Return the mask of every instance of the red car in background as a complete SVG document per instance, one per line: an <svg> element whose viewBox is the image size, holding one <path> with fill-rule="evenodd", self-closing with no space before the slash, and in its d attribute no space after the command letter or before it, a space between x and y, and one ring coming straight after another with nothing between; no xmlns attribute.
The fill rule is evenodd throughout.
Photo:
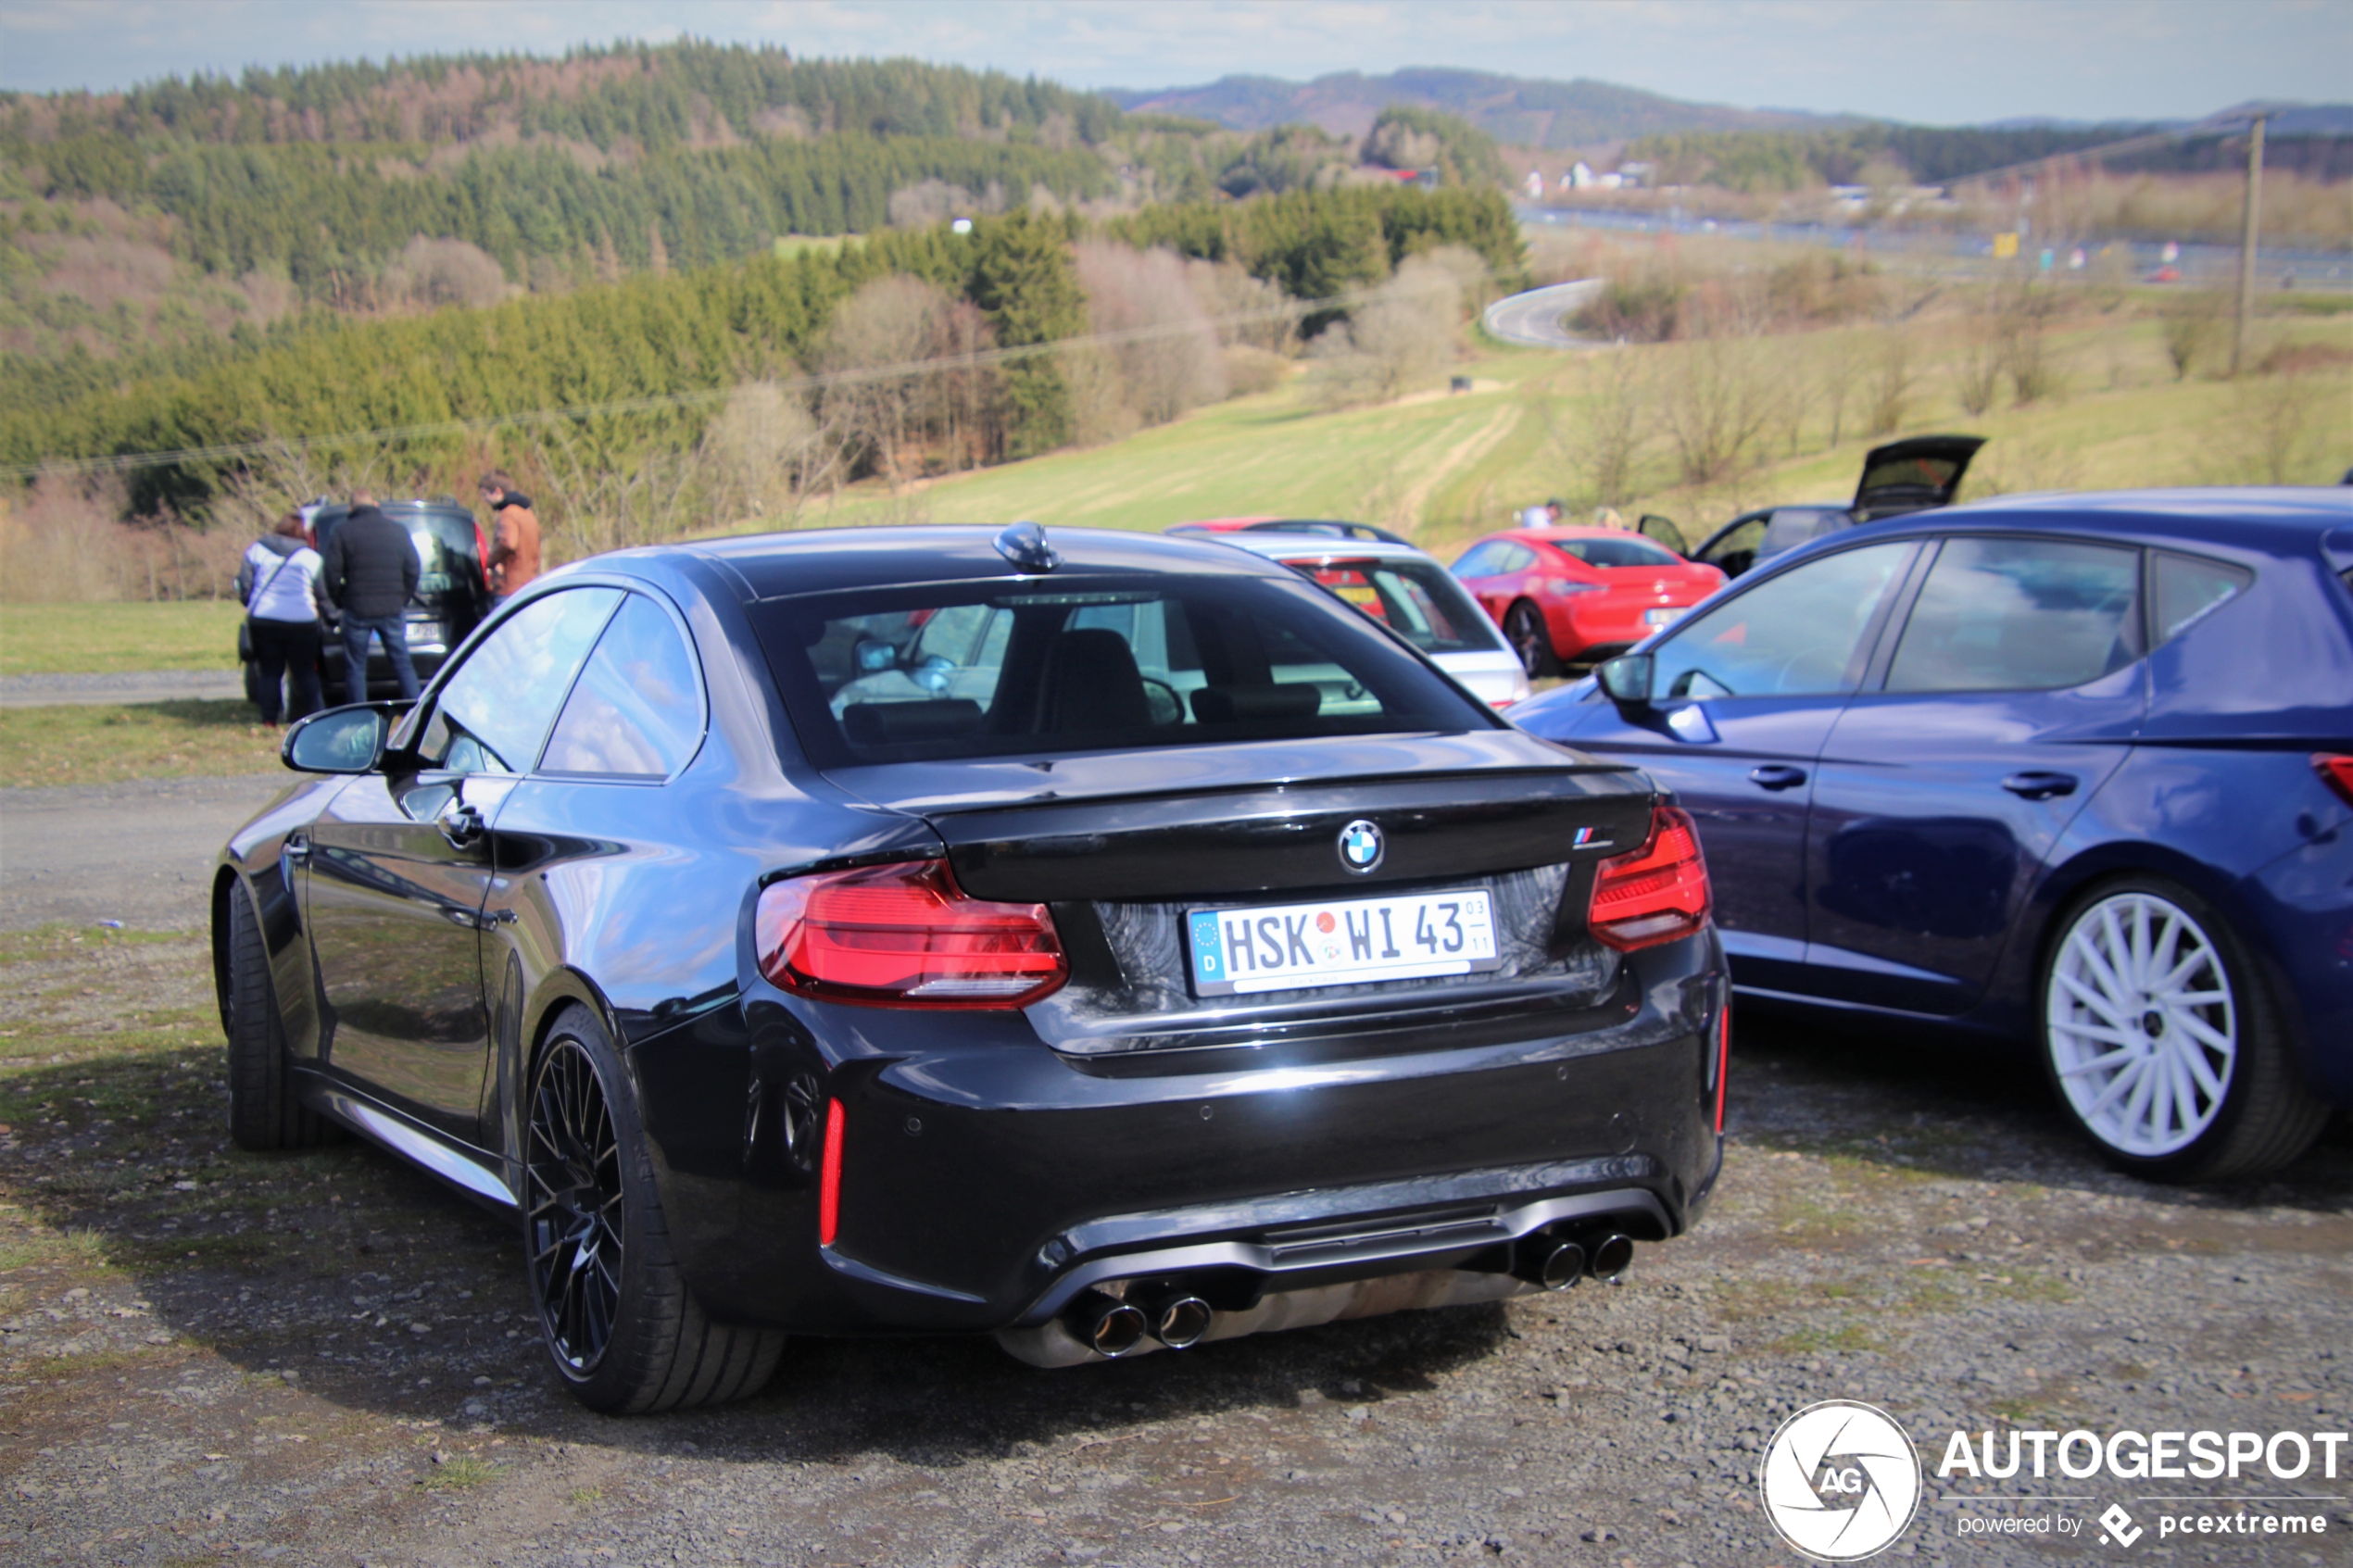
<svg viewBox="0 0 2353 1568"><path fill-rule="evenodd" d="M1727 581L1721 570L1686 560L1635 533L1602 527L1557 527L1505 531L1478 539L1450 569L1501 627L1531 678L1557 674L1563 663L1592 661L1613 656L1672 621Z"/></svg>

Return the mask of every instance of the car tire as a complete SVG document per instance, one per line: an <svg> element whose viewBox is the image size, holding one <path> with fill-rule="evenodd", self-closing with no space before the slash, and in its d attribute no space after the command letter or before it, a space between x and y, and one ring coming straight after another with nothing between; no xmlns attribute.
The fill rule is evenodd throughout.
<svg viewBox="0 0 2353 1568"><path fill-rule="evenodd" d="M2112 1167L2146 1180L2176 1182L2242 1178L2275 1172L2298 1157L2322 1131L2329 1110L2302 1082L2276 1007L2257 966L2221 913L2188 889L2161 878L2138 876L2105 883L2075 902L2057 922L2040 972L2037 997L2043 1060L2060 1104Z"/></svg>
<svg viewBox="0 0 2353 1568"><path fill-rule="evenodd" d="M1506 613L1502 626L1506 638L1520 659L1523 669L1531 680L1558 675L1560 665L1543 615L1536 606L1524 599L1514 602Z"/></svg>
<svg viewBox="0 0 2353 1568"><path fill-rule="evenodd" d="M258 920L245 888L232 885L226 901L229 925L226 1022L230 1135L236 1147L255 1151L313 1147L340 1137L333 1124L302 1106L293 1094L288 1050Z"/></svg>
<svg viewBox="0 0 2353 1568"><path fill-rule="evenodd" d="M588 1008L573 1004L557 1015L534 1064L523 1121L523 1228L526 1276L547 1348L560 1379L585 1407L610 1414L639 1414L727 1402L757 1393L774 1376L786 1336L777 1331L714 1323L695 1299L677 1265L627 1074L601 1022Z"/></svg>

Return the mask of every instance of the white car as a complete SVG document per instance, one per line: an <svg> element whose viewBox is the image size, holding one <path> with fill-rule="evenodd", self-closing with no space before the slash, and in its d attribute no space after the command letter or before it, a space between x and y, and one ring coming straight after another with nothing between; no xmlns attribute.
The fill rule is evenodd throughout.
<svg viewBox="0 0 2353 1568"><path fill-rule="evenodd" d="M1325 532L1288 533L1259 529L1215 533L1211 538L1289 565L1409 642L1477 696L1499 710L1528 697L1531 686L1521 661L1487 614L1440 561L1410 545Z"/></svg>

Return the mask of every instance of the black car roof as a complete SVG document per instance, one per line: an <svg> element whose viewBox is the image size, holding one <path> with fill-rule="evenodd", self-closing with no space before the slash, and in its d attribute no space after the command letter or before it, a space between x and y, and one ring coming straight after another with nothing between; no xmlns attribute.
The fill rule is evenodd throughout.
<svg viewBox="0 0 2353 1568"><path fill-rule="evenodd" d="M2129 538L2141 543L2223 544L2271 556L2311 556L2317 548L2339 566L2353 565L2353 490L2334 487L2228 487L2027 495L1995 497L1868 524L1835 534L1842 546L1873 539L1985 528L2057 529Z"/></svg>
<svg viewBox="0 0 2353 1568"><path fill-rule="evenodd" d="M1019 577L1023 575L995 547L998 525L837 529L705 541L673 548L723 565L748 585L753 597L762 599L879 584ZM1112 530L1056 528L1048 531L1048 541L1063 557L1057 574L1223 572L1290 578L1289 568L1208 540Z"/></svg>

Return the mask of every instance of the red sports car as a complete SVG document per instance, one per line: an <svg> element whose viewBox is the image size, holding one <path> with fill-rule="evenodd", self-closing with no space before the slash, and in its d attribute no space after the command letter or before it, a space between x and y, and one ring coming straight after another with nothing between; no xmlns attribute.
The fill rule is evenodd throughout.
<svg viewBox="0 0 2353 1568"><path fill-rule="evenodd" d="M1613 656L1677 619L1727 581L1716 567L1692 563L1634 533L1600 527L1554 527L1501 532L1477 541L1450 569L1501 626L1531 677L1557 674L1564 662L1584 662Z"/></svg>

